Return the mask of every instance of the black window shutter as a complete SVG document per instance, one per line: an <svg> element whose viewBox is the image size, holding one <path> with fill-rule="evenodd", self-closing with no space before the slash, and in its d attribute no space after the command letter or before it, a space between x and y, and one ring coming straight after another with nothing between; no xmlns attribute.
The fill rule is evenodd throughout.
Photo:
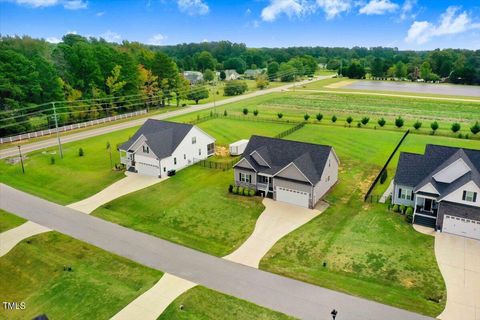
<svg viewBox="0 0 480 320"><path fill-rule="evenodd" d="M466 197L466 191L465 190L463 191L462 200L465 201Z"/></svg>
<svg viewBox="0 0 480 320"><path fill-rule="evenodd" d="M398 198L401 198L402 189L400 187L398 190Z"/></svg>
<svg viewBox="0 0 480 320"><path fill-rule="evenodd" d="M474 192L473 197L473 202L476 202L477 194L477 192Z"/></svg>
<svg viewBox="0 0 480 320"><path fill-rule="evenodd" d="M413 189L411 192L411 200L413 200L414 196Z"/></svg>

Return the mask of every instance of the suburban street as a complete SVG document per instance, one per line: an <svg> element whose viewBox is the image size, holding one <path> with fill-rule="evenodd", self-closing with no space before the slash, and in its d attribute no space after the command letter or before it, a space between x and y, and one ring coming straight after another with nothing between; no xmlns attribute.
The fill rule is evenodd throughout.
<svg viewBox="0 0 480 320"><path fill-rule="evenodd" d="M156 115L152 115L138 119L131 120L98 128L94 127L91 129L75 133L68 134L61 136L62 143L72 142L124 129L142 125L147 119L151 118L161 120L190 113L207 109L214 107L213 102L204 104L181 108L177 110ZM320 76L310 80L306 80L273 88L256 91L242 95L236 96L216 102L215 105L219 106L275 92L279 92L297 86L332 77L330 76ZM54 146L58 143L55 135L52 135L51 138L22 145L22 152L26 153ZM18 155L18 148L15 146L0 151L0 159Z"/></svg>
<svg viewBox="0 0 480 320"><path fill-rule="evenodd" d="M0 183L0 208L57 231L145 265L224 293L303 319L331 319L330 312L335 308L339 313L336 319L347 320L377 320L417 320L430 318L410 312L360 298L337 292L252 268L203 253L139 232L135 231L39 198L17 190Z"/></svg>

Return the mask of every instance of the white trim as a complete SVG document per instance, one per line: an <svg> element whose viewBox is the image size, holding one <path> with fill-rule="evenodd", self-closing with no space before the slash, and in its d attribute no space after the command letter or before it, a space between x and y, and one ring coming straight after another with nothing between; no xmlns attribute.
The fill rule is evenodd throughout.
<svg viewBox="0 0 480 320"><path fill-rule="evenodd" d="M415 198L419 197L422 198L434 200L438 202L439 200L438 201L436 197L427 196L414 193Z"/></svg>
<svg viewBox="0 0 480 320"><path fill-rule="evenodd" d="M273 175L275 177L290 166L293 165L312 186L314 185L303 173L293 162L290 162L290 163ZM293 180L295 180L294 178Z"/></svg>
<svg viewBox="0 0 480 320"><path fill-rule="evenodd" d="M331 151L334 155L336 159L338 164L340 164L340 160L335 151L333 147L331 147Z"/></svg>
<svg viewBox="0 0 480 320"><path fill-rule="evenodd" d="M447 197L451 194L463 188L464 189L467 184L472 183L478 188L480 189L480 187L472 180L471 180L467 182L458 188L447 194L442 197L443 198L438 199L438 201L440 201Z"/></svg>
<svg viewBox="0 0 480 320"><path fill-rule="evenodd" d="M204 131L198 127L194 125L191 129L187 134L188 135L193 128L195 128L210 138L214 141L215 144L216 140L216 139Z"/></svg>
<svg viewBox="0 0 480 320"><path fill-rule="evenodd" d="M233 165L233 168L235 168L240 162L244 160L247 161L247 162L256 173L257 171L246 158L245 159L244 157L240 159L237 163ZM240 167L239 169L241 169Z"/></svg>
<svg viewBox="0 0 480 320"><path fill-rule="evenodd" d="M436 188L430 182L426 184L416 191L419 192L433 193L434 192L429 192L433 189L435 193L439 195L440 194Z"/></svg>
<svg viewBox="0 0 480 320"><path fill-rule="evenodd" d="M422 214L417 212L416 214L415 212L416 217L417 215L420 216L435 219L433 220L437 220L437 217L435 216L428 215Z"/></svg>
<svg viewBox="0 0 480 320"><path fill-rule="evenodd" d="M255 150L251 153L250 152L250 156L254 157L252 155L255 153L260 157L269 168L271 168L271 167L265 159Z"/></svg>
<svg viewBox="0 0 480 320"><path fill-rule="evenodd" d="M459 158L444 168L435 173L435 174L431 177L437 181L444 183L451 183L460 177L469 172L472 170L468 164L461 158ZM449 171L451 167L459 165L459 164L464 166L467 170L458 175L457 177L450 181L446 181L440 180L437 177L446 171L448 172Z"/></svg>
<svg viewBox="0 0 480 320"><path fill-rule="evenodd" d="M136 148L133 152L135 154L140 147L144 145L143 144L147 145L148 149L149 147L149 151L148 155L151 152L156 158L157 160L161 160L153 151L150 147L147 142L148 140L143 134L138 138L143 137L145 138L145 141ZM139 139L138 139L134 142L136 143Z"/></svg>

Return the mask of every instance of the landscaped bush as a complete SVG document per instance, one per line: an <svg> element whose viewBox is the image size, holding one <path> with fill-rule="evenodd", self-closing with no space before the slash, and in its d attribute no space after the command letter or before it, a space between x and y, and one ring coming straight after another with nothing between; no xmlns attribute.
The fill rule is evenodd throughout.
<svg viewBox="0 0 480 320"><path fill-rule="evenodd" d="M422 124L421 122L417 120L414 124L413 126L415 130L417 130L421 128Z"/></svg>
<svg viewBox="0 0 480 320"><path fill-rule="evenodd" d="M250 191L250 189L248 188L244 188L243 193L244 196L248 196Z"/></svg>
<svg viewBox="0 0 480 320"><path fill-rule="evenodd" d="M458 132L461 128L461 125L458 123L453 123L451 127L451 131L454 133Z"/></svg>
<svg viewBox="0 0 480 320"><path fill-rule="evenodd" d="M413 209L412 207L408 207L405 212L405 218L406 222L411 223L413 222Z"/></svg>
<svg viewBox="0 0 480 320"><path fill-rule="evenodd" d="M260 113L259 112L256 108L253 112L254 116L256 116Z"/></svg>
<svg viewBox="0 0 480 320"><path fill-rule="evenodd" d="M310 116L308 113L304 115L304 120L307 121L309 120Z"/></svg>
<svg viewBox="0 0 480 320"><path fill-rule="evenodd" d="M434 121L430 126L432 130L432 134L434 135L436 131L439 127L439 125L437 121Z"/></svg>
<svg viewBox="0 0 480 320"><path fill-rule="evenodd" d="M383 170L380 177L380 184L383 184L386 180L388 175L387 170Z"/></svg>
<svg viewBox="0 0 480 320"><path fill-rule="evenodd" d="M223 115L226 116L228 115L227 110L224 110L224 111Z"/></svg>
<svg viewBox="0 0 480 320"><path fill-rule="evenodd" d="M361 122L364 126L367 125L370 119L369 117L363 117L361 120Z"/></svg>
<svg viewBox="0 0 480 320"><path fill-rule="evenodd" d="M256 192L254 189L250 189L249 194L249 196L255 196Z"/></svg>
<svg viewBox="0 0 480 320"><path fill-rule="evenodd" d="M400 208L399 209L401 214L404 214L406 209L406 206L404 205L400 205Z"/></svg>
<svg viewBox="0 0 480 320"><path fill-rule="evenodd" d="M234 194L238 194L238 190L239 188L240 187L237 186L233 187L233 191L232 189L233 193Z"/></svg>
<svg viewBox="0 0 480 320"><path fill-rule="evenodd" d="M395 119L395 124L397 128L399 128L403 127L404 123L404 120L400 117L399 117Z"/></svg>
<svg viewBox="0 0 480 320"><path fill-rule="evenodd" d="M394 204L392 210L395 212L399 212L399 206L396 204Z"/></svg>
<svg viewBox="0 0 480 320"><path fill-rule="evenodd" d="M233 192L233 185L230 184L228 188L228 192L231 193Z"/></svg>
<svg viewBox="0 0 480 320"><path fill-rule="evenodd" d="M245 81L233 80L234 81L229 81L225 84L224 93L225 96L231 96L240 95L247 91L248 87L247 83Z"/></svg>
<svg viewBox="0 0 480 320"><path fill-rule="evenodd" d="M316 115L316 117L317 121L321 121L323 118L323 114L319 113Z"/></svg>
<svg viewBox="0 0 480 320"><path fill-rule="evenodd" d="M78 156L81 157L85 156L84 155L84 151L83 148L79 148L78 152Z"/></svg>
<svg viewBox="0 0 480 320"><path fill-rule="evenodd" d="M277 117L280 119L282 119L283 115L282 113L277 113Z"/></svg>
<svg viewBox="0 0 480 320"><path fill-rule="evenodd" d="M243 195L243 192L244 188L243 187L239 187L238 189L238 193L239 195Z"/></svg>
<svg viewBox="0 0 480 320"><path fill-rule="evenodd" d="M473 134L476 135L479 131L480 133L480 125L478 121L470 128L470 129Z"/></svg>
<svg viewBox="0 0 480 320"><path fill-rule="evenodd" d="M55 157L51 156L50 160L50 164L53 165L55 164Z"/></svg>
<svg viewBox="0 0 480 320"><path fill-rule="evenodd" d="M245 115L247 115L249 111L247 108L243 108L242 113Z"/></svg>
<svg viewBox="0 0 480 320"><path fill-rule="evenodd" d="M331 120L334 124L337 120L337 118L334 114L331 119Z"/></svg>

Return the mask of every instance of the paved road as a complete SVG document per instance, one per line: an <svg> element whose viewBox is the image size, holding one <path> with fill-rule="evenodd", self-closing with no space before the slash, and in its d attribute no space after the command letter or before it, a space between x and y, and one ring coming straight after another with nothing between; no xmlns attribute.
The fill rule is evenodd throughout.
<svg viewBox="0 0 480 320"><path fill-rule="evenodd" d="M205 103L207 104L197 105L160 114L132 120L120 123L93 129L65 135L61 137L62 143L76 141L116 131L141 125L149 118L157 119L161 120L202 110L212 108L214 103ZM319 76L312 80L307 80L299 82L264 90L260 90L243 95L233 97L216 102L216 106L219 106L275 92L280 92L289 88L332 77L330 76ZM51 138L22 145L22 151L25 153L50 147L57 145L57 140L55 136ZM1 150L0 151L0 159L19 155L17 146Z"/></svg>
<svg viewBox="0 0 480 320"><path fill-rule="evenodd" d="M174 275L205 286L212 289L244 299L265 307L304 319L330 319L330 313L333 308L339 310L338 320L425 320L431 318L319 287L259 270L209 255L142 233L84 214L70 208L64 207L0 184L0 208L32 221L142 264Z"/></svg>

